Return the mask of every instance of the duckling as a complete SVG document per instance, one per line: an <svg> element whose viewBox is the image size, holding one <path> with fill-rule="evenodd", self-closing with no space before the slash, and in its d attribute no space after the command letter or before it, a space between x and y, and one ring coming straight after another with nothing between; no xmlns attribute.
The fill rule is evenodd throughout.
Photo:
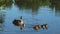
<svg viewBox="0 0 60 34"><path fill-rule="evenodd" d="M48 26L47 24L43 24L47 30Z"/></svg>
<svg viewBox="0 0 60 34"><path fill-rule="evenodd" d="M35 30L38 30L42 27L40 25L36 25L33 27Z"/></svg>
<svg viewBox="0 0 60 34"><path fill-rule="evenodd" d="M45 26L44 28L44 25L41 25L41 29L42 27L44 31Z"/></svg>
<svg viewBox="0 0 60 34"><path fill-rule="evenodd" d="M48 25L47 24L43 24L42 26L41 24L41 28L44 28L42 29L46 28L47 30Z"/></svg>

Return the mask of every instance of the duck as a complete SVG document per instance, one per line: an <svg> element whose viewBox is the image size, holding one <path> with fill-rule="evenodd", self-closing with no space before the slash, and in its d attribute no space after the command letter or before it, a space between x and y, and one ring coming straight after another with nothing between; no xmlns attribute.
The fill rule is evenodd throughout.
<svg viewBox="0 0 60 34"><path fill-rule="evenodd" d="M42 27L40 25L35 25L33 28L35 29L33 30L37 30L36 31L40 29Z"/></svg>
<svg viewBox="0 0 60 34"><path fill-rule="evenodd" d="M17 26L25 26L25 23L24 25L22 17L21 15L20 20L18 20L14 19L13 24Z"/></svg>
<svg viewBox="0 0 60 34"><path fill-rule="evenodd" d="M22 17L21 15L20 20L18 20L14 19L13 24L17 26L20 26L21 31L24 26L25 28L25 23L24 25Z"/></svg>

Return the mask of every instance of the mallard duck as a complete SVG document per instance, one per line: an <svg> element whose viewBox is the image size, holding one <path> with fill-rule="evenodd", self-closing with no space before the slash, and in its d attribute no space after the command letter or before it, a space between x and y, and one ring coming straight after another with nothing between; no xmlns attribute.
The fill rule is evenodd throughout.
<svg viewBox="0 0 60 34"><path fill-rule="evenodd" d="M40 25L36 25L33 27L35 30L38 30L42 27Z"/></svg>
<svg viewBox="0 0 60 34"><path fill-rule="evenodd" d="M20 17L20 20L16 20L15 18L13 22L13 24L18 26L25 26L25 24L23 23L22 16ZM24 24L24 25L23 25Z"/></svg>
<svg viewBox="0 0 60 34"><path fill-rule="evenodd" d="M16 18L13 22L14 25L19 26L20 26L21 31L24 26L25 28L25 25L22 20L16 20Z"/></svg>
<svg viewBox="0 0 60 34"><path fill-rule="evenodd" d="M21 31L24 26L25 28L25 24L24 24L21 16L20 20L16 20L16 18L13 22L14 25L20 26Z"/></svg>

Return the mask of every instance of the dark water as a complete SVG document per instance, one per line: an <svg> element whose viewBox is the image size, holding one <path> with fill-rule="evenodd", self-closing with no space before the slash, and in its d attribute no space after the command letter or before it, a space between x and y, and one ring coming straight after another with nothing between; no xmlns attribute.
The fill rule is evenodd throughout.
<svg viewBox="0 0 60 34"><path fill-rule="evenodd" d="M54 2L56 1L51 1L47 0L45 1L39 0L41 1L35 1L31 2L25 1L25 4L24 1L22 1L19 3L20 2L15 2L9 5L10 6L3 7L2 5L3 8L2 9L0 8L1 9L0 12L0 24L1 22L0 27L0 33L3 34L59 34L60 32L60 26L59 28L60 24L60 3L59 5L60 2L58 1ZM21 31L19 26L16 26L11 22L15 19L20 19L20 16L22 16L25 24L27 24L27 27L24 28L22 32ZM48 29L46 30L47 29L42 30L44 29L37 30L39 31L37 33L32 27L32 25L36 25L37 24L41 24L39 25L44 24L48 24ZM3 12L1 12L2 10ZM5 11L3 11L3 10L4 10Z"/></svg>

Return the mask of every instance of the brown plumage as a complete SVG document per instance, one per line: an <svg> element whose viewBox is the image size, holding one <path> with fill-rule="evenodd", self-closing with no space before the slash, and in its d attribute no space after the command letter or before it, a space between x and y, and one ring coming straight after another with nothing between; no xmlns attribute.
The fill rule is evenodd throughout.
<svg viewBox="0 0 60 34"><path fill-rule="evenodd" d="M24 25L22 18L19 22L20 29L22 30L25 26L25 23Z"/></svg>
<svg viewBox="0 0 60 34"><path fill-rule="evenodd" d="M16 20L16 18L13 22L14 25L19 26L19 23L17 23L21 20Z"/></svg>

